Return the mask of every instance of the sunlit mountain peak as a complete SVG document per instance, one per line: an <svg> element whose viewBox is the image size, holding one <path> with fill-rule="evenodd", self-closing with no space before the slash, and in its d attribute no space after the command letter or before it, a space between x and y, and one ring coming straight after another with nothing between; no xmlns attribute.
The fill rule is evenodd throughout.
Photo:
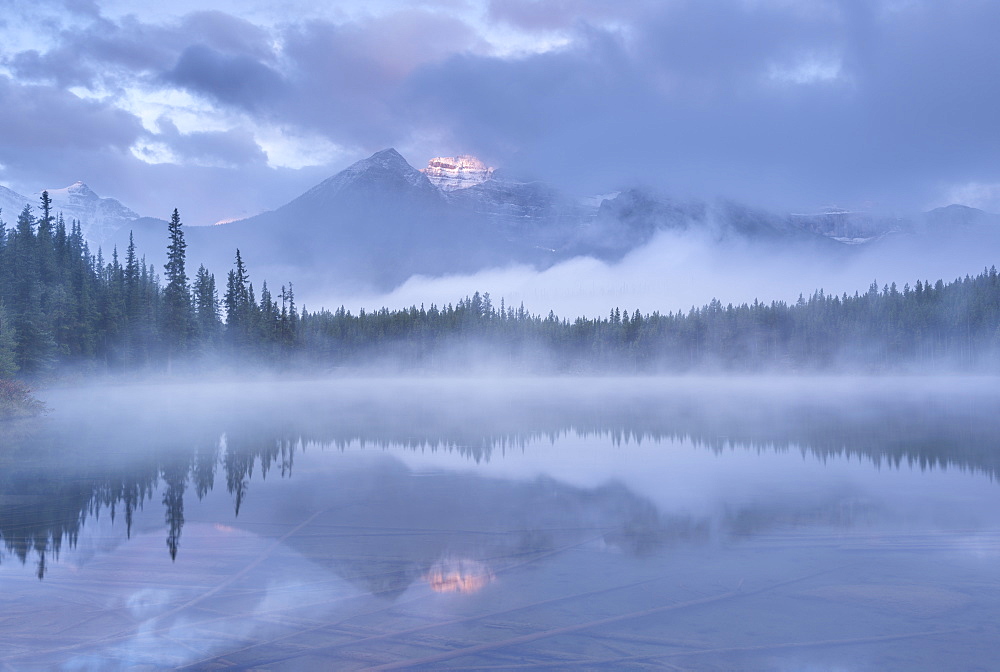
<svg viewBox="0 0 1000 672"><path fill-rule="evenodd" d="M483 183L491 178L495 169L487 165L476 157L469 155L461 155L454 157L436 157L429 160L427 167L421 170L434 185L444 191L452 191L467 188Z"/></svg>

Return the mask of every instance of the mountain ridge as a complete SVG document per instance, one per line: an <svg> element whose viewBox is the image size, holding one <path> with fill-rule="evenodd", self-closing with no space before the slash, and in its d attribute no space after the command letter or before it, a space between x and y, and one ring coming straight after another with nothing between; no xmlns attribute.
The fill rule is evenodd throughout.
<svg viewBox="0 0 1000 672"><path fill-rule="evenodd" d="M781 214L722 199L711 202L666 197L654 190L633 187L587 202L539 181L521 181L484 165L473 157L437 157L442 171L460 172L463 165L474 173L473 179L435 183L427 171L414 168L396 149L386 148L352 164L274 210L212 226L186 226L190 269L202 263L212 270L229 268L238 247L251 265L267 277L313 283L389 289L416 275L445 276L521 264L541 269L581 255L613 263L663 233L697 234L712 245L740 241L760 246L760 252L793 246L842 254L848 249L882 244L886 239L922 237L931 243L956 237L973 238L981 231L1000 231L1000 216L958 204L935 209L908 218L834 209L822 212ZM55 211L82 221L92 249L127 246L129 232L134 231L138 248L160 266L166 245L165 223L157 218L142 217L113 198L101 197L81 181L51 192ZM9 224L24 206L11 205L34 201L0 186L0 206Z"/></svg>

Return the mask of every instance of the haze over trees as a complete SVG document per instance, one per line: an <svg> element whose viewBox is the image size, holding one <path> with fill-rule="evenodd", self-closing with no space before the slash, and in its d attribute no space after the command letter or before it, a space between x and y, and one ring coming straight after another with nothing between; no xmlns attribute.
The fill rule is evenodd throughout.
<svg viewBox="0 0 1000 672"><path fill-rule="evenodd" d="M191 282L186 270L186 245L180 213L175 209L168 225L169 244L162 278L130 241L122 262L118 250L91 252L77 224L53 214L48 194L43 191L37 216L27 205L10 229L0 220L0 377L44 378L55 375L166 371L181 362L188 372L223 365L321 369L372 363L455 372L486 365L513 370L587 371L620 373L705 370L747 371L848 369L874 371L926 366L962 370L995 369L1000 345L1000 279L995 267L948 283L916 281L914 286L872 285L867 293L835 296L819 290L791 304L782 301L724 304L718 300L685 312L645 313L615 307L605 317L568 319L534 314L478 292L452 304L366 311L298 309L292 285L273 291L264 280L256 291L247 263L237 249L221 301L213 272L201 265Z"/></svg>

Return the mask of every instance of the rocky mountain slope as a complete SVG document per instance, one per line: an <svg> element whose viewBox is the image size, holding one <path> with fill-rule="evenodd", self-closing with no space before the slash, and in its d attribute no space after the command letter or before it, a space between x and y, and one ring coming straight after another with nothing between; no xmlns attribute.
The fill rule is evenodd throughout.
<svg viewBox="0 0 1000 672"><path fill-rule="evenodd" d="M239 247L255 278L302 283L388 289L415 275L438 276L520 264L541 268L581 255L614 262L664 232L691 233L716 244L754 244L763 256L770 249L794 247L804 254L846 255L848 250L887 244L886 240L907 240L908 250L931 246L942 240L973 240L978 236L1000 230L1000 216L956 204L911 217L891 217L833 209L817 213L780 215L729 201L708 202L668 198L647 189L630 188L602 198L581 200L542 183L517 179L470 156L435 158L419 171L391 148L355 163L276 210L210 227L187 226L190 275L202 263L224 278ZM64 189L50 190L55 209L68 220L79 219L92 248L125 248L131 230L141 251L156 267L162 266L167 241L164 221L140 216L114 199L100 197L80 181ZM36 206L38 197L26 198L0 186L1 215L10 225L26 201Z"/></svg>
<svg viewBox="0 0 1000 672"><path fill-rule="evenodd" d="M91 246L95 249L110 242L121 229L126 229L134 222L139 219L139 215L113 198L101 197L80 180L65 188L47 190L52 202L52 207L55 214L61 213L68 227L73 220L79 221L84 235ZM38 215L41 191L29 197L17 193L0 185L0 216L9 226L13 226L25 205L30 205L34 214Z"/></svg>

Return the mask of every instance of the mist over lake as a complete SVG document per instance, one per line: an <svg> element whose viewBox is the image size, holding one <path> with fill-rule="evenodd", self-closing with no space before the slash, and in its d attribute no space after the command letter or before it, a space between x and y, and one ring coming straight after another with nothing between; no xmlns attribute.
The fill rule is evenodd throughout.
<svg viewBox="0 0 1000 672"><path fill-rule="evenodd" d="M370 0L243 2L236 0L9 0L0 14L0 672L140 670L678 670L798 672L994 670L1000 649L1000 174L999 3L906 1Z"/></svg>
<svg viewBox="0 0 1000 672"><path fill-rule="evenodd" d="M4 446L0 511L4 616L0 660L13 669L95 669L245 667L272 669L462 669L530 664L545 667L677 665L697 669L936 669L990 665L998 607L997 558L1000 548L998 387L994 378L711 378L355 379L136 385L50 390L43 399L54 409L43 425L24 425Z"/></svg>

